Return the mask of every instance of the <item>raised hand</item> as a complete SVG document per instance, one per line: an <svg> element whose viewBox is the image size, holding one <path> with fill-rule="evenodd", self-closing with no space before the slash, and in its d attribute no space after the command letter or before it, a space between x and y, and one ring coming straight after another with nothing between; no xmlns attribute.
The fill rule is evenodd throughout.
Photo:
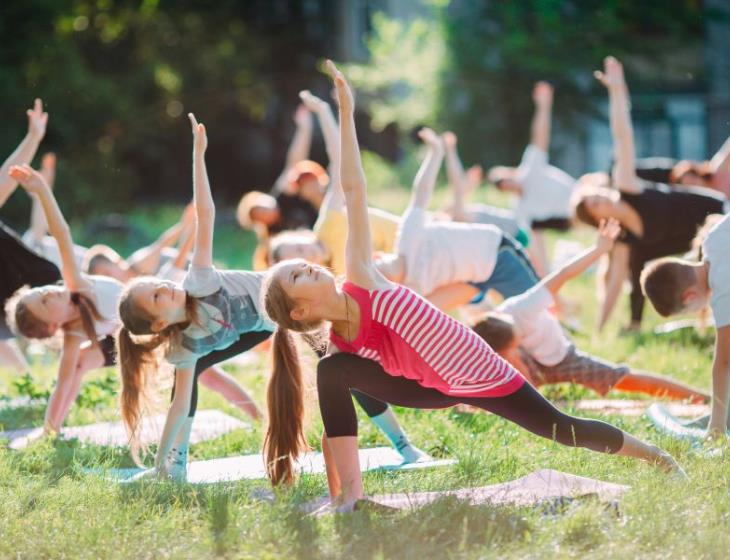
<svg viewBox="0 0 730 560"><path fill-rule="evenodd" d="M323 109L327 106L326 102L314 95L308 90L303 90L298 94L303 103L304 107L313 113L317 113Z"/></svg>
<svg viewBox="0 0 730 560"><path fill-rule="evenodd" d="M625 88L625 81L623 67L621 63L613 56L609 56L604 59L604 70L602 71L598 70L594 72L594 77L598 80L608 89Z"/></svg>
<svg viewBox="0 0 730 560"><path fill-rule="evenodd" d="M39 194L46 189L48 189L47 183L41 174L26 164L20 165L21 166L16 165L11 167L9 171L9 176L16 181L30 194Z"/></svg>
<svg viewBox="0 0 730 560"><path fill-rule="evenodd" d="M554 90L552 85L545 81L538 81L533 88L532 96L533 102L537 105L541 106L552 105Z"/></svg>
<svg viewBox="0 0 730 560"><path fill-rule="evenodd" d="M445 131L447 132L442 133L442 137L444 144L447 149L452 149L456 147L457 143L457 137L454 133L450 131Z"/></svg>
<svg viewBox="0 0 730 560"><path fill-rule="evenodd" d="M195 224L196 218L196 212L195 207L193 202L189 202L184 209L180 220L183 226L190 226Z"/></svg>
<svg viewBox="0 0 730 560"><path fill-rule="evenodd" d="M596 241L596 247L600 252L605 253L609 252L612 249L615 242L621 232L621 227L619 222L614 217L607 220L601 220L599 227L597 240Z"/></svg>
<svg viewBox="0 0 730 560"><path fill-rule="evenodd" d="M481 165L476 164L466 169L466 180L467 190L470 191L476 188L483 182L484 178L484 171Z"/></svg>
<svg viewBox="0 0 730 560"><path fill-rule="evenodd" d="M293 119L297 127L303 127L312 125L311 114L309 109L303 104L299 104L294 114Z"/></svg>
<svg viewBox="0 0 730 560"><path fill-rule="evenodd" d="M43 111L43 105L41 99L37 98L35 100L33 109L28 109L26 113L28 117L28 134L38 139L44 138L48 119L48 113Z"/></svg>
<svg viewBox="0 0 730 560"><path fill-rule="evenodd" d="M43 155L41 164L41 168L46 171L51 172L55 171L57 158L54 152L48 152Z"/></svg>
<svg viewBox="0 0 730 560"><path fill-rule="evenodd" d="M193 113L189 113L188 116L191 123L194 140L194 151L197 153L205 153L208 141L205 127L202 123L198 123Z"/></svg>
<svg viewBox="0 0 730 560"><path fill-rule="evenodd" d="M354 112L354 97L348 82L332 61L328 59L326 62L326 68L333 79L337 94L337 98L341 113L348 114Z"/></svg>
<svg viewBox="0 0 730 560"><path fill-rule="evenodd" d="M441 137L435 133L432 129L427 127L424 127L419 130L418 135L421 140L430 147L434 148L443 149L443 145Z"/></svg>

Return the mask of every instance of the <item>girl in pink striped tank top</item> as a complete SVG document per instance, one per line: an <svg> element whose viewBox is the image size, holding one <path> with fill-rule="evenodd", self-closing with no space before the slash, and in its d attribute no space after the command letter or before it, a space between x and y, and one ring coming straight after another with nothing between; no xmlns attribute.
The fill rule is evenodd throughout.
<svg viewBox="0 0 730 560"><path fill-rule="evenodd" d="M366 186L354 124L352 92L341 73L328 61L335 83L340 108L341 182L346 201L349 227L346 249L346 283L339 289L331 272L301 260L284 261L270 270L262 289L266 312L277 325L273 346L273 369L268 388L269 423L264 443L268 474L274 484L293 481L293 460L307 447L303 433L303 384L298 356L290 331L309 333L321 329L325 321L331 322L330 354L318 364L318 394L325 431L323 445L331 494L347 509L364 496L358 459L357 424L349 389L355 389L389 403L417 408L443 408L464 402L499 414L536 434L565 444L641 458L670 471L682 471L668 454L602 422L571 417L557 410L478 336L410 290L386 280L373 264L367 208Z"/></svg>

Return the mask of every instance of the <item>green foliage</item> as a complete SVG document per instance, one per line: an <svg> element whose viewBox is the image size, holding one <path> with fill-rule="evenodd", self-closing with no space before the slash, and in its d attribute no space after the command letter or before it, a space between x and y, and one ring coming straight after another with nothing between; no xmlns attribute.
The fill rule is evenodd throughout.
<svg viewBox="0 0 730 560"><path fill-rule="evenodd" d="M20 377L13 380L12 385L17 392L19 396L26 396L29 398L34 400L39 399L47 399L50 395L50 390L46 388L42 388L37 385L36 381L30 373L27 372Z"/></svg>
<svg viewBox="0 0 730 560"><path fill-rule="evenodd" d="M119 390L119 382L118 375L115 371L108 369L103 377L91 380L83 384L76 402L80 408L95 409L103 405L113 407L116 403L116 396Z"/></svg>

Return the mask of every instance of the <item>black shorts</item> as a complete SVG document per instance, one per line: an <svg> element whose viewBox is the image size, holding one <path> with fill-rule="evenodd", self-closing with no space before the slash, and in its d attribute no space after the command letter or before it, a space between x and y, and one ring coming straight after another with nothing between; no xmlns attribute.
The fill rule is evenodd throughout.
<svg viewBox="0 0 730 560"><path fill-rule="evenodd" d="M117 364L116 355L116 345L114 335L107 335L107 336L98 340L98 344L104 358L104 362L103 367L109 367Z"/></svg>
<svg viewBox="0 0 730 560"><path fill-rule="evenodd" d="M571 220L568 218L550 218L543 220L533 220L530 227L534 230L545 230L549 229L564 232L570 230L572 226Z"/></svg>

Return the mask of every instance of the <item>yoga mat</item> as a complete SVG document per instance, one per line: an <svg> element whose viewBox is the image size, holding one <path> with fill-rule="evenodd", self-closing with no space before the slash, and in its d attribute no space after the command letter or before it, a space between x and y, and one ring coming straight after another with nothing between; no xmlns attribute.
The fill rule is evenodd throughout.
<svg viewBox="0 0 730 560"><path fill-rule="evenodd" d="M128 445L129 438L121 421L98 423L75 427L64 427L61 432L61 437L65 439L77 439L85 443L90 443L98 445L121 447ZM203 410L196 413L191 432L190 443L196 443L216 438L233 430L249 428L249 424L225 414L217 410ZM0 432L0 439L10 440L9 447L16 450L25 448L29 443L43 436L43 428L25 428L15 430ZM140 441L145 444L157 443L163 430L166 416L164 415L143 418L140 436Z"/></svg>
<svg viewBox="0 0 730 560"><path fill-rule="evenodd" d="M44 405L47 403L47 399L34 399L24 396L7 399L0 399L0 410L11 410L19 408L24 408Z"/></svg>
<svg viewBox="0 0 730 560"><path fill-rule="evenodd" d="M585 399L571 402L562 402L558 404L562 407L570 406L580 411L588 411L606 414L617 414L635 417L643 415L649 406L653 404L652 401L643 400L605 399ZM680 402L671 402L662 404L668 412L674 416L683 416L692 417L709 413L709 406L704 404L688 404Z"/></svg>
<svg viewBox="0 0 730 560"><path fill-rule="evenodd" d="M695 318L696 319L683 319L666 322L659 325L654 329L654 334L660 335L663 334L669 334L684 330L698 330L703 327L710 328L714 328L714 321L710 318L703 324L701 321Z"/></svg>
<svg viewBox="0 0 730 560"><path fill-rule="evenodd" d="M187 483L202 484L234 481L248 479L265 479L266 475L263 456L258 454L191 462L188 465ZM413 470L451 465L456 462L452 460L434 460L415 463L403 464L403 458L393 449L388 447L367 448L359 451L361 471L378 470ZM300 474L325 474L324 456L319 452L308 452L298 461L296 467ZM110 469L103 471L91 468L88 472L102 474L109 479L121 482L132 482L147 470L136 468Z"/></svg>
<svg viewBox="0 0 730 560"><path fill-rule="evenodd" d="M705 415L695 419L686 421L682 421L675 417L667 407L661 404L653 404L647 410L647 415L656 428L663 433L681 439L695 441L704 439L709 421L709 416Z"/></svg>
<svg viewBox="0 0 730 560"><path fill-rule="evenodd" d="M381 505L396 509L412 509L424 506L442 498L451 496L474 505L495 505L534 506L546 501L562 498L575 498L587 496L594 496L604 502L614 501L631 488L629 486L605 482L549 469L543 469L511 481L482 487L446 491L406 493L370 496L369 500ZM322 508L328 504L328 498L323 498L304 503L303 508L305 512L331 513L332 509Z"/></svg>

